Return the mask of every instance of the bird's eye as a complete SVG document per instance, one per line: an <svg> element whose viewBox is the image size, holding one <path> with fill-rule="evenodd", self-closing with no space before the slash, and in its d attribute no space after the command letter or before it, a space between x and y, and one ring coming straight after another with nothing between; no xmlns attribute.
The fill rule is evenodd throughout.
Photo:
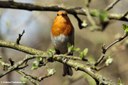
<svg viewBox="0 0 128 85"><path fill-rule="evenodd" d="M68 14L62 14L62 16L66 16Z"/></svg>
<svg viewBox="0 0 128 85"><path fill-rule="evenodd" d="M59 16L59 14L56 15Z"/></svg>

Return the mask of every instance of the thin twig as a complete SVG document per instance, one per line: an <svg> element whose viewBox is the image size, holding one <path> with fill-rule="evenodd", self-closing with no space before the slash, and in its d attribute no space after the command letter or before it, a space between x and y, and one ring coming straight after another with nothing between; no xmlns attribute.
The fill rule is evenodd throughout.
<svg viewBox="0 0 128 85"><path fill-rule="evenodd" d="M88 0L87 7L89 7L92 0ZM85 1L86 1L87 0L85 0Z"/></svg>
<svg viewBox="0 0 128 85"><path fill-rule="evenodd" d="M128 13L128 11L125 13L124 13L123 17L119 18L121 19L119 20L128 21L127 17Z"/></svg>
<svg viewBox="0 0 128 85"><path fill-rule="evenodd" d="M0 78L1 78L11 72L14 71L14 68L11 68L11 69L1 74L0 73Z"/></svg>
<svg viewBox="0 0 128 85"><path fill-rule="evenodd" d="M113 42L105 48L107 50L115 44L121 41L125 38L127 37L127 33L124 33L124 35L118 39Z"/></svg>
<svg viewBox="0 0 128 85"><path fill-rule="evenodd" d="M19 73L29 80L33 83L37 83L37 80L39 82L45 79L50 77L55 74L55 72L52 74L47 74L43 76L39 77L36 77L28 74L20 70L20 71L17 72Z"/></svg>
<svg viewBox="0 0 128 85"><path fill-rule="evenodd" d="M99 71L104 68L108 66L104 64L105 65L100 66L102 67L96 68L94 69L97 71Z"/></svg>
<svg viewBox="0 0 128 85"><path fill-rule="evenodd" d="M96 81L102 83L100 84L106 85L110 85L108 84L113 85L115 85L113 82L108 80L108 79L101 77L101 75L97 75L99 74L93 72L93 71L90 67L83 64L77 62L73 60L69 60L65 62L64 60L63 62L63 58L65 58L65 56L57 57L59 56L53 56L53 60L63 63L64 63L68 65L77 70L83 71L84 72L88 74ZM100 80L101 81L99 81L99 80Z"/></svg>
<svg viewBox="0 0 128 85"><path fill-rule="evenodd" d="M117 43L121 41L128 36L128 34L125 32L123 36L109 44L108 46L103 45L102 48L102 52L101 56L97 61L95 64L95 66L99 65L101 63L104 58L106 53L109 49L110 48Z"/></svg>
<svg viewBox="0 0 128 85"><path fill-rule="evenodd" d="M12 67L14 65L14 61L10 58L9 57L9 61Z"/></svg>
<svg viewBox="0 0 128 85"><path fill-rule="evenodd" d="M22 64L29 60L36 58L37 58L37 55L33 56L35 55L31 56L33 55L28 56L28 54L25 58L14 65L13 66L10 64L6 63L1 60L0 59L0 64L4 65L2 66L7 66L8 67L8 71L5 72L0 75L0 78L13 71L15 71L22 75L33 83L33 84L38 85L37 81L40 81L51 76L55 74L55 72L51 73L53 74L48 74L44 76L40 77L35 77L31 75L27 74L24 72L19 69L21 69L25 68L29 65L22 66L21 68L21 65L24 65ZM39 57L39 56L38 55L38 57ZM43 57L43 56L42 55L42 57ZM45 57L44 56L44 58L45 58Z"/></svg>
<svg viewBox="0 0 128 85"><path fill-rule="evenodd" d="M87 16L87 20L88 19L92 26L96 26L96 24L89 12L88 8L83 8L82 11L83 9L83 13L84 11Z"/></svg>
<svg viewBox="0 0 128 85"><path fill-rule="evenodd" d="M80 29L85 28L82 24L83 22L78 16L77 14L73 14L76 19L77 19L78 23L78 25Z"/></svg>
<svg viewBox="0 0 128 85"><path fill-rule="evenodd" d="M26 62L24 61L27 61L31 59L35 58L35 56L31 56L31 57L26 56L25 58L12 66L11 64L5 64L4 62L0 61L1 65L2 65L6 66L4 65L8 66L8 70L0 75L0 78L13 71L16 70L22 69L28 66L29 65L27 65L20 67L22 65Z"/></svg>
<svg viewBox="0 0 128 85"><path fill-rule="evenodd" d="M119 1L122 1L120 0L116 0L113 2L104 9L107 11L108 11L114 7Z"/></svg>
<svg viewBox="0 0 128 85"><path fill-rule="evenodd" d="M81 7L66 7L54 5L45 6L41 6L29 3L15 2L13 0L13 4L11 4L7 1L0 1L0 8L5 8L18 9L32 11L36 10L37 11L55 11L64 10L71 14L76 14L76 13L84 15L79 9L83 8Z"/></svg>
<svg viewBox="0 0 128 85"><path fill-rule="evenodd" d="M82 15L86 16L87 15L83 10L82 11L83 7L66 7L54 5L45 6L41 6L29 3L25 3L17 2L13 1L13 4L10 4L9 1L0 1L0 8L4 8L15 9L21 10L36 11L51 11L55 12L60 10L64 10L68 12L70 14L75 15L73 14ZM119 14L115 13L117 14L111 13L110 14L109 12L108 17L111 21L111 19L118 20L127 21L128 19L128 17L125 17L121 14ZM92 16L94 16L94 10L97 10L95 9L89 9L89 14ZM123 18L125 19L122 19Z"/></svg>
<svg viewBox="0 0 128 85"><path fill-rule="evenodd" d="M79 56L73 56L62 54L58 55L55 56L61 57L65 56L65 58L73 60L80 60L89 62L88 59L77 57Z"/></svg>
<svg viewBox="0 0 128 85"><path fill-rule="evenodd" d="M0 40L0 47L4 47L13 49L26 53L31 54L35 54L33 55L37 54L36 55L44 53L44 52L39 50L33 49L29 47L21 45L15 44L17 43L2 41L4 40Z"/></svg>
<svg viewBox="0 0 128 85"><path fill-rule="evenodd" d="M111 85L114 85L113 82L112 82L109 80L105 78L106 79L102 78L102 76L98 74L93 72L93 69L92 71L90 66L86 66L85 64L81 64L81 63L74 61L76 60L72 60L68 59L70 60L66 59L69 60L65 62L65 61L62 60L64 59L66 55L65 56L59 55L61 56L57 55L52 55L47 52L45 52L31 48L21 45L18 45L14 43L10 42L8 42L0 40L0 47L5 47L10 48L21 51L26 53L35 55L39 55L42 57L48 58L46 59L52 58L53 61L56 61L67 64L67 65L71 66L71 67L84 72L91 76L91 77L97 81L102 82L100 83L106 84L106 82ZM26 62L22 61L21 61L17 63L10 67L13 67L9 69L13 69L12 70L18 66L18 68L20 64L21 65ZM34 57L34 56L30 57L29 59L31 59L33 57ZM27 59L23 59L26 60L28 59L28 58ZM36 57L38 56L35 56Z"/></svg>
<svg viewBox="0 0 128 85"><path fill-rule="evenodd" d="M92 16L91 15L88 8L83 8L82 11L83 9L83 13L84 11L86 15L88 20L91 24L90 28L92 31L100 29L100 27L96 25L96 23Z"/></svg>
<svg viewBox="0 0 128 85"><path fill-rule="evenodd" d="M22 76L30 81L35 85L39 85L37 81L33 79L31 75L29 75L24 72L20 70L16 72L18 72L18 73L22 75Z"/></svg>
<svg viewBox="0 0 128 85"><path fill-rule="evenodd" d="M54 5L45 6L41 6L29 3L15 2L14 0L13 4L11 4L7 1L0 1L0 8L4 8L15 9L21 10L34 11L51 11L56 12L60 10L64 10L68 12L70 14L84 15L84 16L88 15L82 10L84 8L82 7L66 7ZM109 13L108 16L109 19L121 20L120 19L125 16L121 15L123 14L119 14L115 13L117 14ZM95 9L89 9L89 14L92 16L94 16L94 10L97 10ZM128 20L128 19L126 16L125 18Z"/></svg>
<svg viewBox="0 0 128 85"><path fill-rule="evenodd" d="M24 29L21 35L20 33L16 41L16 44L20 44L20 41L22 37L25 32L25 31Z"/></svg>

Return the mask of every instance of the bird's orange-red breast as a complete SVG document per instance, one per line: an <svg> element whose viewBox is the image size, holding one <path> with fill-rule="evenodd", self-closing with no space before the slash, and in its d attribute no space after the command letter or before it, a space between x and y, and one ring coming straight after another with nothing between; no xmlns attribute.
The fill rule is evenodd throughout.
<svg viewBox="0 0 128 85"><path fill-rule="evenodd" d="M59 36L60 34L64 34L66 36L70 35L72 33L73 29L73 27L68 17L66 12L64 11L60 11L58 12L53 24L52 29L52 35L55 36Z"/></svg>
<svg viewBox="0 0 128 85"><path fill-rule="evenodd" d="M54 20L51 31L51 39L54 46L57 52L58 53L63 54L68 52L68 44L73 45L74 45L74 28L68 16L67 17L67 12L63 11L59 11L58 10L57 15ZM64 77L66 75L72 75L72 71L71 67L68 67L70 66L64 64L64 75L63 73Z"/></svg>

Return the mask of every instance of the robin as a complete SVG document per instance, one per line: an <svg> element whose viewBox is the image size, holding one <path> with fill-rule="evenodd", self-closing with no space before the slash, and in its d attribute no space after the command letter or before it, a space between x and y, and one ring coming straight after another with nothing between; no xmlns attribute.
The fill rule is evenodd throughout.
<svg viewBox="0 0 128 85"><path fill-rule="evenodd" d="M67 12L65 11L59 11L58 10L57 15L54 20L51 30L51 36L52 44L53 44L56 51L56 54L64 54L68 52L68 44L73 45L74 45L74 28L68 16L67 17ZM63 66L63 76L70 75L70 77L73 73L73 72L70 66L69 66L65 64ZM73 55L73 53L69 53L68 55Z"/></svg>

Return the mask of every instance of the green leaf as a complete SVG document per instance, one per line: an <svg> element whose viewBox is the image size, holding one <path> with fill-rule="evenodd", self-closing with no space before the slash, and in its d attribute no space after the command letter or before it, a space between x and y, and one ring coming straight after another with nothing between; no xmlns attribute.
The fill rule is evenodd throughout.
<svg viewBox="0 0 128 85"><path fill-rule="evenodd" d="M100 13L99 17L102 22L107 22L109 20L108 15L109 14L105 11L100 11Z"/></svg>
<svg viewBox="0 0 128 85"><path fill-rule="evenodd" d="M53 49L48 49L48 52L54 54L56 53L55 48L51 48Z"/></svg>
<svg viewBox="0 0 128 85"><path fill-rule="evenodd" d="M27 83L27 79L25 77L21 77L20 79L23 84L24 85Z"/></svg>
<svg viewBox="0 0 128 85"><path fill-rule="evenodd" d="M30 69L34 70L37 69L39 65L39 61L35 60L32 65L32 68Z"/></svg>
<svg viewBox="0 0 128 85"><path fill-rule="evenodd" d="M72 52L74 50L74 46L72 45L68 47L68 53Z"/></svg>
<svg viewBox="0 0 128 85"><path fill-rule="evenodd" d="M79 50L81 49L73 46L74 45L68 44L68 45L68 53L76 51L75 52L81 51Z"/></svg>
<svg viewBox="0 0 128 85"><path fill-rule="evenodd" d="M81 53L80 51L80 56L82 60L85 56L86 56L88 52L88 48L85 48Z"/></svg>
<svg viewBox="0 0 128 85"><path fill-rule="evenodd" d="M83 27L87 27L88 25L86 21L87 20L83 20L82 25Z"/></svg>
<svg viewBox="0 0 128 85"><path fill-rule="evenodd" d="M123 23L123 28L126 33L128 33L128 25L124 24Z"/></svg>
<svg viewBox="0 0 128 85"><path fill-rule="evenodd" d="M94 10L91 11L92 16L98 17L100 14L99 10L94 9Z"/></svg>
<svg viewBox="0 0 128 85"><path fill-rule="evenodd" d="M48 75L52 75L56 72L55 69L47 69Z"/></svg>
<svg viewBox="0 0 128 85"><path fill-rule="evenodd" d="M74 48L75 53L76 52L80 51L80 48Z"/></svg>
<svg viewBox="0 0 128 85"><path fill-rule="evenodd" d="M118 85L124 85L119 77L118 81Z"/></svg>
<svg viewBox="0 0 128 85"><path fill-rule="evenodd" d="M113 58L112 58L109 56L105 63L106 65L107 66L108 66L113 62Z"/></svg>

